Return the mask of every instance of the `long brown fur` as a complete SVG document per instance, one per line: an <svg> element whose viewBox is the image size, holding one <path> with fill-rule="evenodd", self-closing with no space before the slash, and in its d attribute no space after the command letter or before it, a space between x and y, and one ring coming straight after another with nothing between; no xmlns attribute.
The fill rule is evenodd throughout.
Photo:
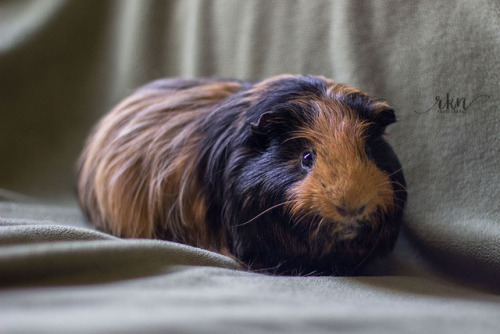
<svg viewBox="0 0 500 334"><path fill-rule="evenodd" d="M129 238L165 238L220 252L226 252L224 232L208 230L205 223L206 205L196 173L194 148L201 138L196 125L213 106L241 88L238 82L205 82L180 90L175 89L176 82L172 82L170 87L155 87L139 90L116 107L98 123L79 161L79 181L78 186L80 202L90 219L97 227L114 235Z"/></svg>

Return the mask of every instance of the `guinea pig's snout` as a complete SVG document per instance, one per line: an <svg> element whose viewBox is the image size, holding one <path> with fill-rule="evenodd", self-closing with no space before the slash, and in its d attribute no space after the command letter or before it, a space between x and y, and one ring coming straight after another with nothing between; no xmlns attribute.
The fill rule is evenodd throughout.
<svg viewBox="0 0 500 334"><path fill-rule="evenodd" d="M335 205L335 209L338 216L338 224L339 232L345 237L356 237L360 231L358 230L364 225L362 222L364 218L366 206L365 204L360 204L354 205Z"/></svg>
<svg viewBox="0 0 500 334"><path fill-rule="evenodd" d="M350 206L343 206L345 205L340 206L336 206L336 209L339 214L343 217L353 217L362 216L365 210L366 206L366 205L362 204L364 205L359 205L354 207Z"/></svg>
<svg viewBox="0 0 500 334"><path fill-rule="evenodd" d="M327 192L330 202L328 212L333 216L330 216L340 223L348 225L354 224L355 225L360 222L372 221L377 212L387 212L391 205L393 196L393 192L388 177L373 164L369 163L352 163L350 168L345 168L342 178L333 183L334 192Z"/></svg>

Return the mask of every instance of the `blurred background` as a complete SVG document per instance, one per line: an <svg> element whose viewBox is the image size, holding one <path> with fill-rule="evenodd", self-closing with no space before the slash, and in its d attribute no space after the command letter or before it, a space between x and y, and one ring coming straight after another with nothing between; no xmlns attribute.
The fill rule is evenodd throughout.
<svg viewBox="0 0 500 334"><path fill-rule="evenodd" d="M417 1L264 1L184 0L178 1L96 0L74 1L62 0L4 1L0 3L0 188L35 197L43 201L70 203L74 201L74 165L85 138L94 123L105 113L135 88L153 79L171 76L191 77L210 76L245 79L259 79L282 73L298 73L323 75L352 85L389 100L396 109L400 123L390 128L399 140L392 142L409 173L429 174L432 162L423 154L420 162L411 159L415 152L425 151L430 144L417 133L410 143L408 135L415 132L405 124L411 123L433 132L436 114L416 115L413 110L428 110L436 96L448 92L469 98L479 94L495 95L498 90L498 72L486 65L498 54L498 1L421 2ZM472 120L464 117L454 117L464 124ZM494 106L494 97L487 103Z"/></svg>

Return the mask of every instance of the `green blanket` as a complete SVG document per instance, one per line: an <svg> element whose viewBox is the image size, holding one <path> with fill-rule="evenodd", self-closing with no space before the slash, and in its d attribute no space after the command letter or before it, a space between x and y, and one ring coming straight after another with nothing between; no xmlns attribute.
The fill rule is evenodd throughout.
<svg viewBox="0 0 500 334"><path fill-rule="evenodd" d="M0 1L0 333L71 332L180 332L243 333L247 332L460 333L497 333L500 326L500 120L499 108L500 56L500 4L496 1L291 1L172 1L34 0L36 1ZM193 77L209 76L256 79L282 73L307 73L331 77L387 99L396 110L399 122L389 127L389 139L403 164L409 194L403 230L393 254L370 265L360 277L279 277L247 272L227 257L167 241L122 240L95 230L86 223L74 201L74 162L93 123L136 87L153 79L170 76Z"/></svg>

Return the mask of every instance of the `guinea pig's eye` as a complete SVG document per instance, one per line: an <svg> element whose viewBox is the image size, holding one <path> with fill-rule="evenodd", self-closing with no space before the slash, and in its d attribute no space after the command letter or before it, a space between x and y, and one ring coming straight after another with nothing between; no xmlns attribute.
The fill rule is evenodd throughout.
<svg viewBox="0 0 500 334"><path fill-rule="evenodd" d="M305 170L309 171L312 167L314 162L314 156L313 152L309 151L307 151L303 153L301 159L301 167Z"/></svg>

